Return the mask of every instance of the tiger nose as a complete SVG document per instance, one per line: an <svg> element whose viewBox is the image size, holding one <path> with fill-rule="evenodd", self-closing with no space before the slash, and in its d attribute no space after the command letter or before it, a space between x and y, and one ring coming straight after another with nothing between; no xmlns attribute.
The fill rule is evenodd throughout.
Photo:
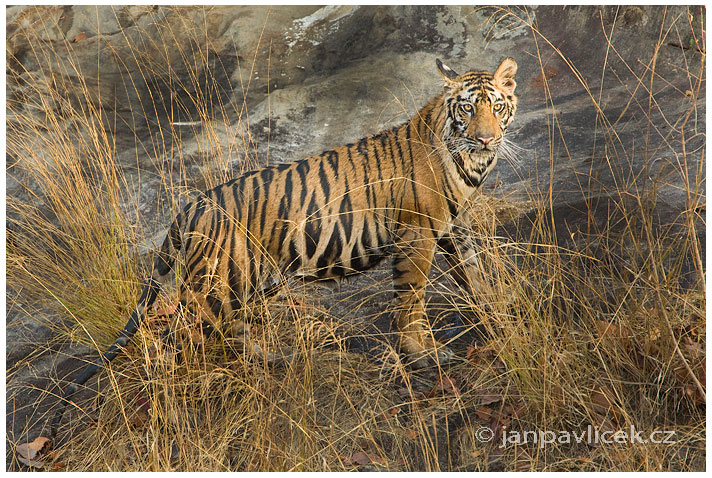
<svg viewBox="0 0 712 478"><path fill-rule="evenodd" d="M477 140L486 146L487 145L495 138L491 136L487 137L477 136Z"/></svg>

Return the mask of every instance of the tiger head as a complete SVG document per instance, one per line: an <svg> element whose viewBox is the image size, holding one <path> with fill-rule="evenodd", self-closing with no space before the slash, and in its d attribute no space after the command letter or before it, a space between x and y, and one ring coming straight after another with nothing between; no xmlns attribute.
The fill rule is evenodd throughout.
<svg viewBox="0 0 712 478"><path fill-rule="evenodd" d="M445 81L442 105L444 109L443 121L440 126L441 137L460 175L467 184L474 187L479 186L486 176L493 168L506 131L515 114L518 100L514 93L516 85L514 78L518 67L514 59L506 58L493 74L484 72L470 72L460 75L437 59L436 64Z"/></svg>

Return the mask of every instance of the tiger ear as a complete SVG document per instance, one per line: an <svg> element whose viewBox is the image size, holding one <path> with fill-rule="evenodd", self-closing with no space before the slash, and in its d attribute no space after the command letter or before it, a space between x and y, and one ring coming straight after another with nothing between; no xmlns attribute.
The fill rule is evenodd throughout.
<svg viewBox="0 0 712 478"><path fill-rule="evenodd" d="M456 72L446 65L442 63L440 59L436 59L436 64L440 72L445 79L447 84L451 83L459 76Z"/></svg>
<svg viewBox="0 0 712 478"><path fill-rule="evenodd" d="M495 84L512 95L516 87L516 83L514 79L518 68L516 61L510 57L503 60L495 72L494 77Z"/></svg>

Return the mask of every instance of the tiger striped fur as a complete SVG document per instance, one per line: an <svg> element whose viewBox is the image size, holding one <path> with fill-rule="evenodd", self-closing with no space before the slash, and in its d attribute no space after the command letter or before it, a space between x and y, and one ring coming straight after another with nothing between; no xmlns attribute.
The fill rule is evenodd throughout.
<svg viewBox="0 0 712 478"><path fill-rule="evenodd" d="M496 165L498 150L518 105L515 90L516 61L507 57L493 74L480 72L457 73L437 60L437 66L445 80L444 89L405 124L296 162L277 164L250 172L201 194L176 217L155 260L152 277L144 285L139 303L118 340L64 393L64 404L73 392L126 345L174 268L176 258L182 255L181 303L197 305L219 324L237 318L246 302L262 291L275 289L284 276L295 275L316 279L340 278L371 268L387 256L393 257L393 280L401 351L416 360L416 365L449 358L450 352L426 335L424 303L426 281L438 244L454 265L474 255L472 250L458 250L458 244L449 234L464 202L475 192ZM61 408L53 420L52 435L56 432L62 413Z"/></svg>

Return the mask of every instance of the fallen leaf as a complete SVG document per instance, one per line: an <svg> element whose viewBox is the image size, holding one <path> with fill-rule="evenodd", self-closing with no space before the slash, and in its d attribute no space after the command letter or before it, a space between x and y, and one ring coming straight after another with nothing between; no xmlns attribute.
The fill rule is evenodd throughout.
<svg viewBox="0 0 712 478"><path fill-rule="evenodd" d="M40 460L42 453L48 451L51 441L49 438L43 437L39 437L29 443L25 443L21 444L16 447L16 454L19 461L24 464L31 467L40 468L44 466L44 462Z"/></svg>
<svg viewBox="0 0 712 478"><path fill-rule="evenodd" d="M503 455L504 448L498 446L488 450L487 457L487 463L490 468L501 459Z"/></svg>
<svg viewBox="0 0 712 478"><path fill-rule="evenodd" d="M479 418L483 420L487 420L491 419L494 415L494 411L490 408L486 406L484 406L480 408L475 410L474 412L477 416Z"/></svg>
<svg viewBox="0 0 712 478"><path fill-rule="evenodd" d="M486 392L478 396L480 405L488 405L502 400L504 398L501 394L494 392Z"/></svg>
<svg viewBox="0 0 712 478"><path fill-rule="evenodd" d="M595 325L599 337L607 341L609 344L622 346L623 349L628 351L632 350L634 333L629 328L621 324L598 320Z"/></svg>
<svg viewBox="0 0 712 478"><path fill-rule="evenodd" d="M376 422L379 422L388 421L394 418L399 412L399 407L393 407L380 414L376 417Z"/></svg>
<svg viewBox="0 0 712 478"><path fill-rule="evenodd" d="M497 350L495 350L494 346L488 344L481 346L468 346L466 354L468 361L474 366L482 365L483 366L490 367L495 371L502 371L506 368L503 361L499 358L499 354Z"/></svg>
<svg viewBox="0 0 712 478"><path fill-rule="evenodd" d="M681 345L684 351L687 352L685 355L688 359L693 360L703 357L705 354L705 348L700 342L694 341L691 337L687 336L683 338Z"/></svg>
<svg viewBox="0 0 712 478"><path fill-rule="evenodd" d="M74 43L76 43L80 41L86 40L87 36L85 32L82 32L77 35L76 35L72 41Z"/></svg>
<svg viewBox="0 0 712 478"><path fill-rule="evenodd" d="M417 437L417 433L415 430L411 429L406 429L405 432L406 437L412 440L413 440Z"/></svg>
<svg viewBox="0 0 712 478"><path fill-rule="evenodd" d="M508 427L511 421L511 416L508 416L497 413L490 420L488 426L493 433L493 441L498 442L502 435L503 430Z"/></svg>
<svg viewBox="0 0 712 478"><path fill-rule="evenodd" d="M147 395L140 391L135 391L133 394L135 401L134 409L139 412L149 413L151 407L151 403Z"/></svg>
<svg viewBox="0 0 712 478"><path fill-rule="evenodd" d="M516 405L510 404L505 407L504 412L514 418L519 419L525 415L526 409L526 404L522 402Z"/></svg>
<svg viewBox="0 0 712 478"><path fill-rule="evenodd" d="M459 390L456 384L456 379L447 375L441 375L431 390L428 392L427 397L433 397L441 395L449 395L447 394L459 395Z"/></svg>
<svg viewBox="0 0 712 478"><path fill-rule="evenodd" d="M514 466L514 470L519 472L522 471L532 471L534 461L530 452L526 447L515 447L514 451L515 457Z"/></svg>
<svg viewBox="0 0 712 478"><path fill-rule="evenodd" d="M362 451L356 453L350 457L342 457L342 460L346 466L355 465L353 464L363 465L367 465L371 463L375 463L384 464L384 460L380 457L368 454Z"/></svg>
<svg viewBox="0 0 712 478"><path fill-rule="evenodd" d="M129 424L134 428L141 428L149 421L150 417L148 413L144 411L138 411L130 417Z"/></svg>
<svg viewBox="0 0 712 478"><path fill-rule="evenodd" d="M620 429L607 417L599 417L600 419L599 423L595 425L592 429L587 427L585 434L586 436L586 443L591 446L596 447L606 443L602 442L601 439L602 434L606 433L610 436Z"/></svg>
<svg viewBox="0 0 712 478"><path fill-rule="evenodd" d="M402 387L397 390L397 392L401 398L411 398L414 400L424 400L426 397L423 392L415 391L411 391L411 389L404 387Z"/></svg>
<svg viewBox="0 0 712 478"><path fill-rule="evenodd" d="M605 414L610 413L613 418L618 422L620 418L620 408L614 403L615 397L614 391L607 387L600 386L596 386L590 394L589 399L595 410L605 415Z"/></svg>
<svg viewBox="0 0 712 478"><path fill-rule="evenodd" d="M563 390L559 385L552 384L549 390L549 394L545 396L545 400L544 405L546 409L547 416L556 416L563 407L564 409L565 401L565 395Z"/></svg>

